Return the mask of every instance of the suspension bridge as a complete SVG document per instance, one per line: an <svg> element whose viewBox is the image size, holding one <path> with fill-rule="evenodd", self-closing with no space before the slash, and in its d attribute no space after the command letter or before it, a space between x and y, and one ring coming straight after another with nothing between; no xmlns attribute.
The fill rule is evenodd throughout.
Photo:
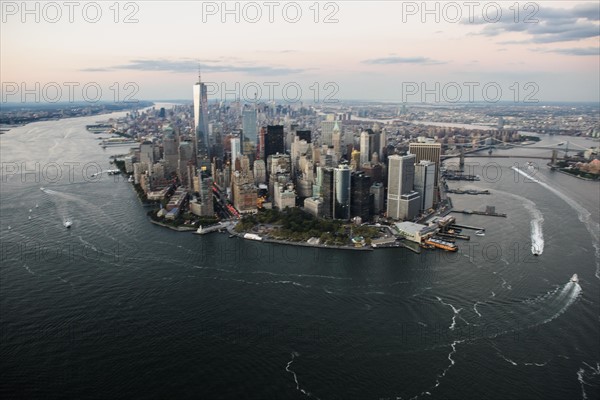
<svg viewBox="0 0 600 400"><path fill-rule="evenodd" d="M513 158L540 159L549 160L550 164L554 164L559 160L563 160L567 158L569 152L578 152L582 150L587 150L587 148L570 142L562 142L553 146L540 146L524 145L517 142L507 142L494 138L486 138L473 143L455 144L460 150L459 154L450 154L442 155L440 159L445 160L453 158L460 158L460 167L464 167L464 158ZM509 149L526 149L530 150L527 155L511 153ZM479 146L475 149L465 150L474 145ZM488 155L476 154L488 150ZM500 153L496 152L499 146L503 151ZM559 156L561 152L565 154ZM531 151L540 151L535 153Z"/></svg>

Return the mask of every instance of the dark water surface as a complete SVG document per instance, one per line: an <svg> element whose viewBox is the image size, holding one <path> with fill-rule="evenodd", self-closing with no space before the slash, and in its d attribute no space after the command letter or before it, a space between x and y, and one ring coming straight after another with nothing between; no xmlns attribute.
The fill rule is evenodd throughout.
<svg viewBox="0 0 600 400"><path fill-rule="evenodd" d="M491 189L492 196L453 196L455 208L483 209L487 203L508 214L508 219L455 214L465 224L486 227L486 235L461 243L457 255L430 250L420 255L401 249L354 252L282 246L232 239L219 233L201 237L150 225L131 185L119 177L89 178L98 168L109 169L108 155L127 152L125 148L102 149L84 126L103 117L92 117L33 123L0 136L2 171L0 238L3 247L0 273L0 396L36 398L250 398L393 399L397 398L468 399L594 399L600 392L600 284L598 232L599 184L525 166L526 159L468 159L475 172L486 178L479 182L452 182L453 187ZM514 149L514 154L539 155L550 150ZM541 257L531 256L532 242L544 247ZM544 139L539 146L566 140L558 137ZM535 178L534 182L510 168L514 166ZM63 227L65 219L74 221L71 230ZM591 146L593 142L575 138L580 145ZM569 280L577 272L579 285Z"/></svg>

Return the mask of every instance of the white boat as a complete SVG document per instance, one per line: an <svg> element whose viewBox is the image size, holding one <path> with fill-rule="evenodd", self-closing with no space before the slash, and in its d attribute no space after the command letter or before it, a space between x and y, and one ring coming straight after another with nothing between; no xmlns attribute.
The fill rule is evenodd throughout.
<svg viewBox="0 0 600 400"><path fill-rule="evenodd" d="M28 219L31 220L31 216L29 216Z"/></svg>
<svg viewBox="0 0 600 400"><path fill-rule="evenodd" d="M46 189L44 187L40 187L40 190L43 191Z"/></svg>
<svg viewBox="0 0 600 400"><path fill-rule="evenodd" d="M29 209L29 213L33 212L32 211L32 209Z"/></svg>
<svg viewBox="0 0 600 400"><path fill-rule="evenodd" d="M72 223L70 220L68 220L63 223L63 224L65 228L69 229L71 227Z"/></svg>
<svg viewBox="0 0 600 400"><path fill-rule="evenodd" d="M480 236L485 236L485 232L483 230L479 230L475 232L475 235Z"/></svg>
<svg viewBox="0 0 600 400"><path fill-rule="evenodd" d="M35 207L38 208L39 208L39 205L37 203Z"/></svg>
<svg viewBox="0 0 600 400"><path fill-rule="evenodd" d="M578 283L579 279L578 281L578 275L576 274L574 274L571 279L570 281L576 283Z"/></svg>

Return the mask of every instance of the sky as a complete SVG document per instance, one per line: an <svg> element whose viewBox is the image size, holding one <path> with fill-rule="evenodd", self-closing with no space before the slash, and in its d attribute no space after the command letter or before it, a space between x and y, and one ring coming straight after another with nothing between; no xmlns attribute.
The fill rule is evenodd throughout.
<svg viewBox="0 0 600 400"><path fill-rule="evenodd" d="M600 101L600 3L593 1L522 1L507 2L315 1L202 2L198 1L73 2L22 2L2 1L2 23L0 27L0 73L3 102L93 100L101 96L103 100L191 99L200 64L203 80L208 83L210 100L232 100L235 96L247 101L272 99L332 101L338 99L420 102L510 101L520 103L539 101Z"/></svg>

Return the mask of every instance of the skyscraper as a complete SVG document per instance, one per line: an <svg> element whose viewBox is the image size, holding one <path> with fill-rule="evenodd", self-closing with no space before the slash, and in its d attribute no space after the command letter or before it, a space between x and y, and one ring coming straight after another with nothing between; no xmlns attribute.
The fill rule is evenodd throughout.
<svg viewBox="0 0 600 400"><path fill-rule="evenodd" d="M409 143L409 152L417 157L416 158L415 163L420 163L420 161L425 160L435 163L435 167L434 186L437 187L438 185L438 181L440 165L441 143Z"/></svg>
<svg viewBox="0 0 600 400"><path fill-rule="evenodd" d="M214 216L213 193L213 181L211 177L208 177L204 174L200 173L198 177L199 187L199 191L201 203L201 216Z"/></svg>
<svg viewBox="0 0 600 400"><path fill-rule="evenodd" d="M242 154L242 150L240 142L240 138L231 138L231 165L235 167L235 162L237 158L239 158Z"/></svg>
<svg viewBox="0 0 600 400"><path fill-rule="evenodd" d="M385 158L387 154L387 133L385 129L385 128L381 130L379 140L379 148L378 152L380 160L385 163Z"/></svg>
<svg viewBox="0 0 600 400"><path fill-rule="evenodd" d="M320 141L322 145L333 145L333 131L337 122L340 131L343 130L342 121L336 121L336 117L335 114L328 114L325 121L321 121L321 139Z"/></svg>
<svg viewBox="0 0 600 400"><path fill-rule="evenodd" d="M178 150L179 154L178 163L178 174L180 182L184 185L188 185L189 178L188 168L186 167L190 164L193 164L193 150L191 142L180 142Z"/></svg>
<svg viewBox="0 0 600 400"><path fill-rule="evenodd" d="M385 210L385 190L382 182L374 182L370 189L370 192L373 197L373 213L377 215Z"/></svg>
<svg viewBox="0 0 600 400"><path fill-rule="evenodd" d="M359 170L364 164L368 163L369 159L370 151L369 142L369 134L367 131L363 131L360 135L360 161Z"/></svg>
<svg viewBox="0 0 600 400"><path fill-rule="evenodd" d="M242 113L242 123L243 141L247 141L251 142L255 149L258 143L258 137L257 118L256 111L253 107L252 109L245 109Z"/></svg>
<svg viewBox="0 0 600 400"><path fill-rule="evenodd" d="M277 153L284 154L284 127L281 125L268 125L264 139L264 158L268 159L269 156Z"/></svg>
<svg viewBox="0 0 600 400"><path fill-rule="evenodd" d="M178 144L177 138L172 130L165 133L163 141L163 157L165 161L165 166L166 174L170 175L177 172L178 166Z"/></svg>
<svg viewBox="0 0 600 400"><path fill-rule="evenodd" d="M311 143L311 131L309 130L297 130L296 132L296 136L301 140L306 140L307 143Z"/></svg>
<svg viewBox="0 0 600 400"><path fill-rule="evenodd" d="M147 164L148 168L152 168L151 167L154 162L154 144L150 141L146 141L141 144L140 145L140 162L143 163Z"/></svg>
<svg viewBox="0 0 600 400"><path fill-rule="evenodd" d="M423 160L415 165L415 170L414 189L418 192L421 198L420 210L426 210L433 207L434 184L435 174L435 163L425 160Z"/></svg>
<svg viewBox="0 0 600 400"><path fill-rule="evenodd" d="M371 185L371 178L363 172L353 172L351 176L351 217L360 217L364 221L368 221L371 213L373 196L370 191Z"/></svg>
<svg viewBox="0 0 600 400"><path fill-rule="evenodd" d="M414 165L415 159L415 155L411 154L405 156L393 155L388 158L389 163L388 172L388 200L387 211L388 217L395 219L407 219L407 215L401 212L401 196L410 194L413 190L415 169ZM410 196L409 200L414 201L414 196Z"/></svg>
<svg viewBox="0 0 600 400"><path fill-rule="evenodd" d="M206 85L202 83L200 74L199 72L198 82L194 85L193 90L194 113L196 149L198 163L198 167L207 171L210 171L210 162L211 158L210 151L210 146L208 134L208 112L207 89Z"/></svg>
<svg viewBox="0 0 600 400"><path fill-rule="evenodd" d="M318 167L318 172L320 180L320 196L323 200L322 213L323 218L332 218L332 204L334 199L333 195L334 189L334 172L333 168L329 167Z"/></svg>
<svg viewBox="0 0 600 400"><path fill-rule="evenodd" d="M334 150L335 154L340 158L342 153L342 133L337 121L336 120L332 133L332 143Z"/></svg>
<svg viewBox="0 0 600 400"><path fill-rule="evenodd" d="M340 165L339 167L334 169L334 185L333 208L333 217L336 219L341 219L346 220L350 219L350 206L351 184L351 171L348 165Z"/></svg>

